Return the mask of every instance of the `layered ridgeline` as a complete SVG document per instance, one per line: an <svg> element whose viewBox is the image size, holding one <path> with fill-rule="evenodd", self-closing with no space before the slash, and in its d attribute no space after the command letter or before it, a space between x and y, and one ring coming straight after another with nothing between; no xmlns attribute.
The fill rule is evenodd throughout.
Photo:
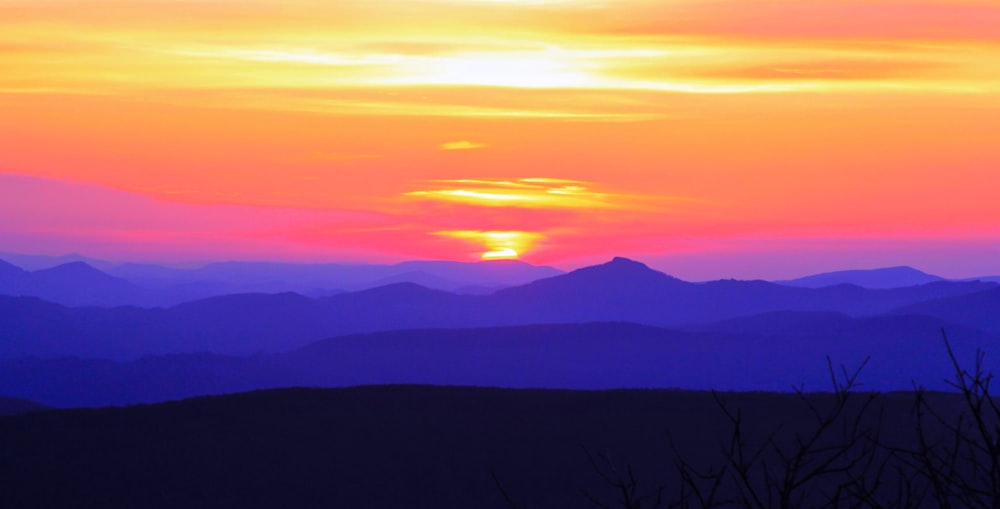
<svg viewBox="0 0 1000 509"><path fill-rule="evenodd" d="M0 386L6 394L54 406L97 406L162 401L194 396L293 386L334 387L394 383L473 386L602 389L626 387L790 391L797 386L813 391L830 389L826 356L852 370L868 361L860 380L868 390L904 390L919 385L942 390L953 369L935 319L911 316L862 318L822 314L797 314L729 321L700 332L674 330L626 323L600 323L461 329L433 329L390 331L330 338L285 353L233 356L206 353L151 356L131 361L66 358L51 359L25 358L0 361ZM957 355L971 363L975 349L996 347L1000 336L956 326L949 330ZM987 369L1000 366L994 356L987 358ZM798 325L791 329L784 318Z"/></svg>
<svg viewBox="0 0 1000 509"><path fill-rule="evenodd" d="M488 295L466 295L430 289L411 283L398 283L367 290L313 298L294 293L226 295L163 308L72 308L29 297L0 296L0 358L75 356L125 360L145 355L200 352L239 355L288 351L325 338L349 334L417 328L464 328L556 323L627 322L661 327L688 328L776 311L833 312L856 318L897 312L907 306L924 305L912 313L934 317L938 325L960 325L986 332L1000 332L989 306L980 314L947 313L950 297L976 299L980 293L998 289L997 283L940 281L916 286L888 289L870 289L849 285L814 288L801 288L760 281L723 280L704 283L687 283L627 259L617 258L610 262L500 290Z"/></svg>
<svg viewBox="0 0 1000 509"><path fill-rule="evenodd" d="M32 296L68 306L116 306L127 305L143 307L167 306L214 296L242 293L270 293L293 292L313 296L323 296L405 282L415 283L424 287L466 294L485 294L507 286L517 285L560 274L560 270L511 260L470 263L439 261L413 261L390 265L368 264L302 264L259 262L223 262L190 269L133 263L116 264L74 256L52 258L0 255L0 295ZM4 256L33 269L27 270L3 260Z"/></svg>
<svg viewBox="0 0 1000 509"><path fill-rule="evenodd" d="M213 298L166 308L70 308L32 298L0 297L0 328L3 332L0 368L0 393L57 406L124 404L273 387L405 383L569 388L678 387L695 389L788 390L801 384L819 391L827 386L826 357L855 368L871 357L862 380L870 389L909 389L915 384L941 388L950 371L940 331L947 328L957 352L970 360L978 347L991 351L1000 340L1000 288L994 283L940 281L912 287L876 290L847 285L811 289L754 281L685 282L620 257L611 262L480 296L449 293L404 283L316 299L296 294L245 294Z"/></svg>
<svg viewBox="0 0 1000 509"><path fill-rule="evenodd" d="M897 266L878 269L836 271L812 275L790 280L774 281L784 285L816 288L844 284L848 284L870 288L895 288L925 284L944 280L944 278L934 275L906 266Z"/></svg>

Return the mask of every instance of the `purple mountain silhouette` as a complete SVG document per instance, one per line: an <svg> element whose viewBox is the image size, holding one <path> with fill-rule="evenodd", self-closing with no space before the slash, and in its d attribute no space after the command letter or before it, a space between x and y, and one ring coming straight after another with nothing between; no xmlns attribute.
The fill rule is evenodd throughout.
<svg viewBox="0 0 1000 509"><path fill-rule="evenodd" d="M34 296L62 304L73 306L87 305L100 306L120 305L125 302L143 302L148 297L142 289L123 279L117 278L100 271L83 262L73 262L46 269L30 272L24 271L6 262L0 262L0 294Z"/></svg>
<svg viewBox="0 0 1000 509"><path fill-rule="evenodd" d="M559 324L457 329L414 329L351 335L322 340L286 353L237 357L202 353L147 357L127 362L79 359L27 359L0 360L0 384L7 394L57 406L95 406L159 401L199 395L291 386L338 387L372 384L415 383L419 384L596 389L627 387L786 391L803 383L808 390L829 390L826 356L852 370L871 358L861 380L870 390L908 389L914 381L929 388L941 388L951 369L938 329L939 321L928 317L892 316L841 319L831 328L829 317L813 316L820 327L800 329L776 325L771 318L726 324L720 332L681 331L626 323ZM965 358L975 350L996 342L1000 336L953 327L953 348ZM987 369L998 364L992 358ZM797 323L808 324L808 316Z"/></svg>
<svg viewBox="0 0 1000 509"><path fill-rule="evenodd" d="M843 284L850 284L866 288L879 289L897 288L924 284L944 280L941 277L929 274L907 266L892 267L866 270L849 270L830 272L812 275L800 278L775 282L783 285L813 288L818 288Z"/></svg>
<svg viewBox="0 0 1000 509"><path fill-rule="evenodd" d="M945 322L966 324L987 331L1000 332L1000 287L984 291L945 298L930 300L907 306L902 307L894 311L895 314L918 314L937 318Z"/></svg>
<svg viewBox="0 0 1000 509"><path fill-rule="evenodd" d="M484 296L460 295L403 283L316 299L290 293L232 295L191 302L166 309L114 308L66 308L31 299L0 298L0 329L5 332L0 357L79 355L126 359L142 355L206 351L231 354L286 351L325 337L409 328L458 328L548 323L631 322L655 326L684 327L777 311L835 312L855 317L876 315L919 302L997 288L997 284L976 282L945 282L888 290L873 290L847 285L814 289L789 287L761 281L722 281L695 284L681 281L624 258Z"/></svg>
<svg viewBox="0 0 1000 509"><path fill-rule="evenodd" d="M342 293L347 289L360 290L402 282L416 283L426 287L470 294L489 294L500 288L520 284L562 273L554 268L511 261L465 263L461 262L406 262L395 265L351 264L301 264L258 262L234 262L216 263L197 269L183 269L147 264L125 264L109 267L107 273L79 260L29 273L0 259L0 295L19 295L34 296L69 306L107 306L128 305L146 307L169 306L210 297L247 293L282 293L291 291L308 295L333 295Z"/></svg>

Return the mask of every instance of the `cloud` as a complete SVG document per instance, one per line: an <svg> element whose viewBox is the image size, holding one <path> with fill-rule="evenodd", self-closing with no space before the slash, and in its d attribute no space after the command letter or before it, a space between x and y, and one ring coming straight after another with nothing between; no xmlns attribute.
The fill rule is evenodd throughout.
<svg viewBox="0 0 1000 509"><path fill-rule="evenodd" d="M428 183L431 189L409 192L404 195L429 200L488 207L509 206L539 209L554 208L577 209L613 208L619 205L616 201L619 196L592 190L590 183L572 180L535 178L526 178L513 180L491 179L461 179L432 181Z"/></svg>
<svg viewBox="0 0 1000 509"><path fill-rule="evenodd" d="M439 148L442 150L466 150L483 148L488 146L488 145L481 143L464 140L448 142L442 144Z"/></svg>
<svg viewBox="0 0 1000 509"><path fill-rule="evenodd" d="M677 196L648 196L599 190L599 184L580 180L536 177L506 180L502 179L468 179L434 180L425 183L427 189L408 192L403 195L424 200L483 207L519 207L529 209L604 210L614 209L649 210L661 209L666 203L691 202L698 200Z"/></svg>

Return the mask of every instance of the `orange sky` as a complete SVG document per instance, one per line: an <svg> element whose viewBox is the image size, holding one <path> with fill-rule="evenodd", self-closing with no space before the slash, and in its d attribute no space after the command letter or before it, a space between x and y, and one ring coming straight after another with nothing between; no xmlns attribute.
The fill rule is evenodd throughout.
<svg viewBox="0 0 1000 509"><path fill-rule="evenodd" d="M823 0L617 0L205 0L3 0L0 14L0 250L60 254L71 250L114 259L270 258L310 260L435 258L465 260L518 254L526 261L566 266L623 254L653 259L667 271L674 263L685 276L782 276L784 271L905 262L952 274L1000 271L1000 8L994 0Z"/></svg>

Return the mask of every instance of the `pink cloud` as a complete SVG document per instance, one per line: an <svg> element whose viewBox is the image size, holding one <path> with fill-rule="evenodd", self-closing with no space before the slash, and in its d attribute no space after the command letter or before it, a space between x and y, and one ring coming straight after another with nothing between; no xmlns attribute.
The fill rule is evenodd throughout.
<svg viewBox="0 0 1000 509"><path fill-rule="evenodd" d="M168 202L141 195L88 184L0 173L0 250L59 254L85 250L90 254L117 258L123 255L153 255L171 257L212 256L267 256L280 257L324 254L323 250L288 242L282 233L290 230L348 223L380 224L386 222L386 217L370 212L231 205L208 205Z"/></svg>

